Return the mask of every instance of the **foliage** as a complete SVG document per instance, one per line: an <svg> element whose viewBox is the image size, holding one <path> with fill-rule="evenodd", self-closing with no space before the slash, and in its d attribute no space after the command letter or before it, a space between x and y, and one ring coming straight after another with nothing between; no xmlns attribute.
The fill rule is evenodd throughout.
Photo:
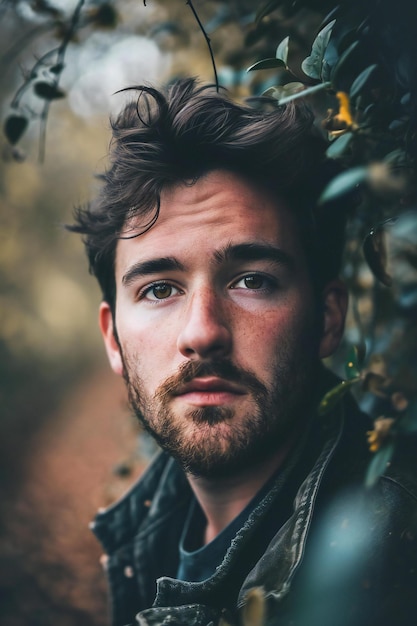
<svg viewBox="0 0 417 626"><path fill-rule="evenodd" d="M284 19L307 10L318 10L324 18L312 41L310 53L299 63L293 63L291 37L286 37L278 44L275 65L268 59L255 63L248 70L276 67L278 74L277 86L269 87L265 94L277 100L278 106L305 97L315 112L317 127L329 142L327 156L340 162L345 168L325 189L320 200L322 204L342 198L355 190L361 190L362 202L351 216L353 227L345 267L345 273L354 296L354 310L361 343L367 347L368 359L365 368L355 348L347 349L345 379L324 397L320 407L322 413L329 411L347 391L354 388L374 397L373 403L367 401L368 408L385 412L375 420L374 430L368 432L369 449L375 453L366 478L366 485L372 486L385 469L394 454L401 453L401 436L417 432L417 388L414 375L416 366L415 359L403 345L415 336L409 316L416 314L417 302L416 172L417 144L417 28L411 3L401 0L394 7L389 0L343 1L337 4L327 0L270 0L261 4L257 13L257 24L277 13ZM358 304L364 292L359 282L364 258L377 281L373 283L374 299L368 325L362 323ZM377 299L391 314L392 318L377 322ZM393 358L389 335L390 327L396 330L396 346L401 351ZM383 371L375 371L375 362L384 362ZM393 291L389 295L378 287L378 282ZM414 374L403 377L406 368ZM382 348L386 355L380 356L376 351ZM359 250L363 238L363 257ZM403 302L394 299L399 293Z"/></svg>
<svg viewBox="0 0 417 626"><path fill-rule="evenodd" d="M25 76L22 84L15 94L10 106L11 112L4 122L4 134L12 146L18 142L26 130L31 120L39 119L40 125L39 160L44 161L46 130L49 111L51 102L65 97L65 93L59 86L60 79L65 67L65 59L68 46L73 41L80 30L88 26L96 28L114 28L117 24L117 11L111 3L106 2L90 7L83 12L85 0L78 1L72 14L68 19L63 12L44 0L39 1L31 5L33 11L46 18L48 22L48 28L54 28L59 45L41 56ZM31 96L35 95L42 103L40 111L36 111L27 103L25 98L29 91Z"/></svg>
<svg viewBox="0 0 417 626"><path fill-rule="evenodd" d="M390 0L268 0L261 3L250 0L241 3L217 1L210 16L203 5L183 0L182 5L190 9L208 46L217 85L229 75L229 86L255 94L263 93L281 106L295 100L306 100L315 113L317 129L328 142L327 156L339 162L344 171L331 181L320 200L323 205L357 191L362 201L352 211L343 273L352 293L351 318L347 332L345 380L323 400L321 410L328 410L349 389L359 390L363 404L378 419L370 436L370 449L376 453L366 481L372 485L400 445L401 435L417 431L417 392L416 331L413 323L417 309L417 215L415 206L417 154L417 29L412 2L400 0L394 6ZM66 98L59 81L65 68L67 47L79 41L81 32L99 28L118 28L119 18L115 2L79 0L69 17L46 1L32 3L33 9L45 18L50 32L52 28L60 44L38 58L12 100L10 113L4 123L5 135L18 157L17 145L32 122L38 120L41 127L40 155L43 156L48 112L52 102ZM226 27L233 21L239 25L244 37L242 47L224 53ZM367 347L360 359L351 348L352 344ZM37 112L32 105L33 97L42 103L41 111ZM384 364L383 371L375 371L376 361ZM6 9L12 10L12 3L2 3Z"/></svg>

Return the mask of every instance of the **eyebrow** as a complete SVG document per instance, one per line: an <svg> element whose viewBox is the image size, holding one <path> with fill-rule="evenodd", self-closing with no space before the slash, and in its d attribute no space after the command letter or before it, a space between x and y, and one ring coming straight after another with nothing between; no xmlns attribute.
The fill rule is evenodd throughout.
<svg viewBox="0 0 417 626"><path fill-rule="evenodd" d="M146 276L157 273L176 270L184 271L184 266L179 260L174 257L162 257L136 263L127 270L122 279L122 283L124 286L128 286L137 278Z"/></svg>
<svg viewBox="0 0 417 626"><path fill-rule="evenodd" d="M268 243L263 243L247 242L249 243L232 244L230 243L220 250L215 252L214 256L216 263L240 261L257 261L268 260L280 265L286 266L289 269L293 269L295 264L292 256L280 248Z"/></svg>
<svg viewBox="0 0 417 626"><path fill-rule="evenodd" d="M294 268L294 261L292 257L280 248L266 243L259 243L247 242L249 243L232 244L228 244L223 248L214 252L214 260L216 264L220 264L230 262L269 260L277 264L285 266L289 269ZM127 287L137 278L168 271L185 271L185 267L176 257L161 257L157 258L138 262L131 266L122 278L122 284Z"/></svg>

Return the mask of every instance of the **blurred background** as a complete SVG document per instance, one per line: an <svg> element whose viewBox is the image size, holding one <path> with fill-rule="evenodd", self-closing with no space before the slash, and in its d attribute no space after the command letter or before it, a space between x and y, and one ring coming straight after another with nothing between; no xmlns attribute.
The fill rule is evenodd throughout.
<svg viewBox="0 0 417 626"><path fill-rule="evenodd" d="M99 563L100 549L87 526L99 507L107 506L122 494L142 470L152 451L138 436L138 428L127 407L123 384L109 370L96 323L100 294L94 279L89 276L80 238L65 231L62 224L71 223L73 206L87 202L98 187L93 175L104 171L110 135L108 117L121 106L121 97L113 94L120 88L139 83L162 83L174 75L193 74L210 81L214 80L206 43L189 8L180 0L166 2L127 0L118 3L88 2L83 8L83 26L71 34L60 84L65 96L50 103L44 148L40 148L40 118L46 101L26 93L20 107L31 120L18 147L11 147L4 136L0 137L0 437L0 621L3 626L98 625L107 623L106 581ZM40 58L63 42L79 3L73 0L39 1L0 1L0 103L3 120L10 114L13 99ZM253 17L253 3L230 3L230 16L215 2L199 2L199 13L205 23L225 20L222 31L213 42L217 60L229 76L227 54L237 54L243 43L243 23ZM41 63L37 71L41 81L44 68Z"/></svg>
<svg viewBox="0 0 417 626"><path fill-rule="evenodd" d="M107 622L106 584L100 563L100 548L87 527L98 507L106 507L117 499L143 470L153 451L152 444L141 434L128 408L123 385L110 371L98 331L97 312L100 296L95 280L88 274L81 238L66 232L63 225L72 221L72 208L89 200L99 185L94 176L105 169L109 138L108 116L118 110L125 96L114 94L119 88L142 83L162 84L175 76L196 75L204 81L213 81L213 70L206 41L189 6L182 0L121 0L117 2L66 0L0 0L0 106L6 136L0 136L0 411L0 621L3 626L104 626ZM193 3L212 45L220 82L238 98L261 93L278 82L275 68L247 74L246 68L259 59L274 57L277 43L288 34L292 35L291 63L297 68L308 53L329 2L310 2L314 9L268 17L255 28L254 19L259 3L254 0L231 1L207 0ZM347 330L347 339L334 366L339 370L351 343L367 339L369 345L389 348L403 366L401 376L415 392L416 350L415 314L417 303L415 248L417 237L415 213L405 224L405 232L414 231L408 263L397 270L396 302L378 285L360 253L364 229L371 227L370 219L361 219L348 246L344 277L351 281L354 298ZM379 359L379 373L386 372Z"/></svg>

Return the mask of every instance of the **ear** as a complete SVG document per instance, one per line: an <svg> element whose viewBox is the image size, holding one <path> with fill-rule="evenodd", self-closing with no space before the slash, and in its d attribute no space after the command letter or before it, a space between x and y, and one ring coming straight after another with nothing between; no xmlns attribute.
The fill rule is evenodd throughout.
<svg viewBox="0 0 417 626"><path fill-rule="evenodd" d="M108 358L111 366L114 372L119 375L123 375L123 363L120 351L119 345L116 339L114 329L113 315L110 306L107 302L103 301L100 306L99 311L99 325L103 338Z"/></svg>
<svg viewBox="0 0 417 626"><path fill-rule="evenodd" d="M348 302L348 296L345 284L339 280L334 280L327 284L323 292L324 313L322 337L320 342L319 353L320 358L324 358L330 356L335 352L339 345L343 335Z"/></svg>

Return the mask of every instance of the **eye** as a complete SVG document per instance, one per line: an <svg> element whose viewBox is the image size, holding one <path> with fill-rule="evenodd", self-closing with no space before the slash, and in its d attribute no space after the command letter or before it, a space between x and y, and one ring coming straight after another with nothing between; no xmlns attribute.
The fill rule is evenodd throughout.
<svg viewBox="0 0 417 626"><path fill-rule="evenodd" d="M233 290L234 289L262 290L264 291L272 289L273 285L273 281L269 278L262 274L255 273L253 274L249 274L244 276L232 285Z"/></svg>
<svg viewBox="0 0 417 626"><path fill-rule="evenodd" d="M165 282L157 282L159 283L154 283L144 289L140 295L140 299L145 299L153 301L164 300L169 298L180 293L178 289L169 283Z"/></svg>

